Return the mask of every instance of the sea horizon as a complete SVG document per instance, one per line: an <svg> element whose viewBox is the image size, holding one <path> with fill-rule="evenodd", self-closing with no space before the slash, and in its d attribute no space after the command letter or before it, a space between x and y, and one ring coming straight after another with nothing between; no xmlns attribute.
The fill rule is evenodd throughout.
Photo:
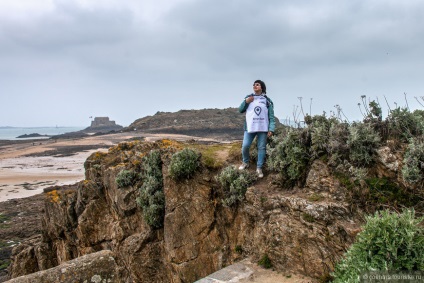
<svg viewBox="0 0 424 283"><path fill-rule="evenodd" d="M19 136L25 135L36 134L48 136L52 136L57 135L78 131L85 129L87 127L79 127L65 126L61 127L57 126L41 127L24 127L4 126L0 126L0 140L17 140L34 139L38 138L16 138ZM44 139L49 137L39 137L40 139Z"/></svg>

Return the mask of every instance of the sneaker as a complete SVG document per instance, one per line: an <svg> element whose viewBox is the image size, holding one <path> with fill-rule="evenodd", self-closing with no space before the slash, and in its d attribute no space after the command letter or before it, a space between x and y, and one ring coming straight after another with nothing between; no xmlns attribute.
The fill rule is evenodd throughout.
<svg viewBox="0 0 424 283"><path fill-rule="evenodd" d="M240 165L239 170L243 170L249 167L249 164L248 163L244 163L244 162Z"/></svg>
<svg viewBox="0 0 424 283"><path fill-rule="evenodd" d="M261 168L257 168L256 173L257 173L259 178L263 178L264 176Z"/></svg>

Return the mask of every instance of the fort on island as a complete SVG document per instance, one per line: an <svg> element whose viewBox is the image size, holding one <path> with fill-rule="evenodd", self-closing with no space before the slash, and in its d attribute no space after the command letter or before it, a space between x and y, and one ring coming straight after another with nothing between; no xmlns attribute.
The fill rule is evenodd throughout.
<svg viewBox="0 0 424 283"><path fill-rule="evenodd" d="M124 128L120 125L116 124L116 122L109 119L109 117L94 117L94 120L91 121L91 126L83 130L83 132L94 132L92 131L105 133L111 131L118 131Z"/></svg>
<svg viewBox="0 0 424 283"><path fill-rule="evenodd" d="M109 117L95 117L93 121L91 122L91 126L92 128L101 127L111 127L118 126L115 121L109 120Z"/></svg>

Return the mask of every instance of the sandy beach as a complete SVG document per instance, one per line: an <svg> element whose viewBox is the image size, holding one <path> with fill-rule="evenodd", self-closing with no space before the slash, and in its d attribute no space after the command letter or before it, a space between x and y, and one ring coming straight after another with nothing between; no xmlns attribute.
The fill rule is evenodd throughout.
<svg viewBox="0 0 424 283"><path fill-rule="evenodd" d="M95 150L91 150L78 153L72 156L62 157L47 156L35 157L21 157L1 159L0 178L0 202L13 198L18 198L27 197L42 192L44 188L55 185L65 185L74 183L84 178L84 171L83 164L85 160Z"/></svg>
<svg viewBox="0 0 424 283"><path fill-rule="evenodd" d="M105 150L116 143L127 138L127 135L114 135L96 136L79 139L59 140L56 142L53 140L33 140L14 142L9 142L0 146L0 202L15 198L21 198L31 196L42 192L44 188L56 185L63 185L72 184L84 179L84 169L83 164L89 155L98 150Z"/></svg>
<svg viewBox="0 0 424 283"><path fill-rule="evenodd" d="M152 141L165 138L180 140L194 139L208 141L217 141L212 139L206 139L182 135L145 134L138 132L133 132L129 133L117 133L98 136L91 136L77 139L49 140L43 140L13 141L0 143L0 202L16 198L28 197L43 192L43 189L55 185L66 185L73 184L84 179L84 168L83 164L89 155L96 151L107 151L109 147L117 144L123 141L136 138L142 138L147 141Z"/></svg>

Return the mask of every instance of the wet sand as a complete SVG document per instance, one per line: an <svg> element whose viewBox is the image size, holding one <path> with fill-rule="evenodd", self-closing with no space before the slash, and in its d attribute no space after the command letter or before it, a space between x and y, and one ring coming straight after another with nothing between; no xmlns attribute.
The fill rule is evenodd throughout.
<svg viewBox="0 0 424 283"><path fill-rule="evenodd" d="M107 151L109 147L117 144L123 141L133 139L142 139L148 141L152 141L166 138L178 140L187 140L192 139L208 141L217 141L212 139L206 139L183 135L159 134L146 134L138 132L132 132L128 133L118 133L74 139L46 140L10 141L0 141L0 202L16 198L28 197L43 192L43 189L55 185L66 185L73 184L84 179L84 163L88 156L97 151Z"/></svg>
<svg viewBox="0 0 424 283"><path fill-rule="evenodd" d="M84 170L83 166L84 162L90 154L97 150L91 150L78 153L72 156L60 157L49 156L31 157L21 157L1 159L0 174L0 202L13 198L19 198L31 196L42 192L44 188L56 185L63 185L72 184L84 179Z"/></svg>

